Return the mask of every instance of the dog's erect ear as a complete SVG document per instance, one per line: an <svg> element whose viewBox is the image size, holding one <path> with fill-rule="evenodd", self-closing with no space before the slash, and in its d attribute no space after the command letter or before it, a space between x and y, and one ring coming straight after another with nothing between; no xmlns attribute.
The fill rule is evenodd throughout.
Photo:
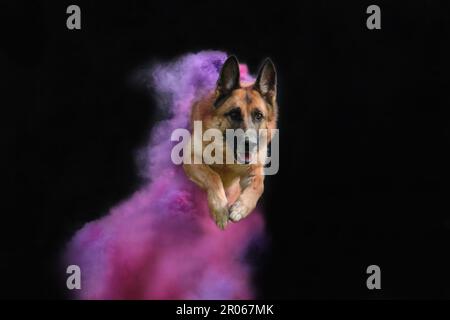
<svg viewBox="0 0 450 320"><path fill-rule="evenodd" d="M274 105L276 97L276 89L277 83L276 70L274 65L270 58L267 58L264 62L260 70L254 85L254 89L260 93L270 104Z"/></svg>
<svg viewBox="0 0 450 320"><path fill-rule="evenodd" d="M240 88L240 79L239 62L235 56L230 56L224 63L220 72L219 78L217 82L216 93L216 101L215 106L218 107L223 98L230 94L234 90Z"/></svg>

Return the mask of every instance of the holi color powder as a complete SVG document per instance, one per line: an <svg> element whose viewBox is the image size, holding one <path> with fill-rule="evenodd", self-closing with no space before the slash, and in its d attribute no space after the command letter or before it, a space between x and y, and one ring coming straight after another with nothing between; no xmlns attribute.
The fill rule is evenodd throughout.
<svg viewBox="0 0 450 320"><path fill-rule="evenodd" d="M78 265L81 269L81 289L72 291L77 299L247 299L256 297L251 279L254 267L247 257L253 245L263 242L264 221L257 209L247 218L237 223L230 223L225 231L220 230L214 223L209 213L205 193L187 179L181 166L173 165L170 156L174 143L170 141L172 130L179 128L188 128L190 112L193 101L214 88L221 66L226 58L226 53L208 51L194 54L188 54L171 63L155 65L149 72L156 97L161 107L167 110L171 116L166 120L162 121L153 129L148 147L144 151L145 166L141 170L149 181L130 197L111 209L103 218L86 224L73 238L68 245L64 257L64 265ZM248 74L246 65L241 65L241 80L248 81L252 79Z"/></svg>

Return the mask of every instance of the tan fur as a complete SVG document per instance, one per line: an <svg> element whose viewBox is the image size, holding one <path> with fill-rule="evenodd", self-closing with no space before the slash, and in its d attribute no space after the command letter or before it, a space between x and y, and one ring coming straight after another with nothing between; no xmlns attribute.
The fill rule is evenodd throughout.
<svg viewBox="0 0 450 320"><path fill-rule="evenodd" d="M184 171L190 179L207 192L209 209L217 225L223 230L230 220L236 222L250 214L264 190L263 164L215 164L211 165L201 164L184 164ZM216 128L223 132L231 127L231 123L226 114L233 108L238 107L242 110L243 119L241 128L245 129L251 124L250 117L256 107L264 115L264 119L259 124L259 129L275 129L277 117L277 108L275 97L269 101L262 96L251 84L245 84L232 91L228 98L219 107L215 107L214 103L218 96L218 92L212 92L194 104L192 108L191 119L191 125L196 121L202 121L203 132L210 128ZM208 143L202 141L203 147Z"/></svg>

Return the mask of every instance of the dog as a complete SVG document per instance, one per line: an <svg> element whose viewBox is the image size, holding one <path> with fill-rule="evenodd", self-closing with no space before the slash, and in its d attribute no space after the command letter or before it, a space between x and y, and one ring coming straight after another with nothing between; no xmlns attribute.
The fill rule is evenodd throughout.
<svg viewBox="0 0 450 320"><path fill-rule="evenodd" d="M203 133L210 128L220 130L225 138L227 130L239 130L246 132L250 129L257 131L261 129L271 130L276 129L278 113L277 96L277 78L275 66L269 58L264 61L254 83L241 83L240 76L239 62L235 56L230 56L224 63L220 71L215 90L197 101L193 105L190 119L192 131L195 121L201 121ZM198 164L187 163L183 164L184 171L187 177L207 193L209 210L217 226L223 230L227 225L229 221L237 222L249 215L255 207L264 190L264 163L249 161L261 152L268 152L265 148L255 151L259 141L245 135L245 150L239 150L227 140L224 144L223 152L232 154L237 163L209 164L202 163ZM191 157L202 156L195 149L191 148ZM264 143L269 144L271 137L270 133ZM207 143L202 141L202 153ZM190 143L194 145L194 137Z"/></svg>

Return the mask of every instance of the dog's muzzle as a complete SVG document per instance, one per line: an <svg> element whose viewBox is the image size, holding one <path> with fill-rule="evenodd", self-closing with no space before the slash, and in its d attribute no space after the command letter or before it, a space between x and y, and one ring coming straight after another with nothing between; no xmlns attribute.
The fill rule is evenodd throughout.
<svg viewBox="0 0 450 320"><path fill-rule="evenodd" d="M248 164L255 160L257 156L258 142L258 135L247 132L245 135L237 136L235 140L234 147L234 157L238 164Z"/></svg>

